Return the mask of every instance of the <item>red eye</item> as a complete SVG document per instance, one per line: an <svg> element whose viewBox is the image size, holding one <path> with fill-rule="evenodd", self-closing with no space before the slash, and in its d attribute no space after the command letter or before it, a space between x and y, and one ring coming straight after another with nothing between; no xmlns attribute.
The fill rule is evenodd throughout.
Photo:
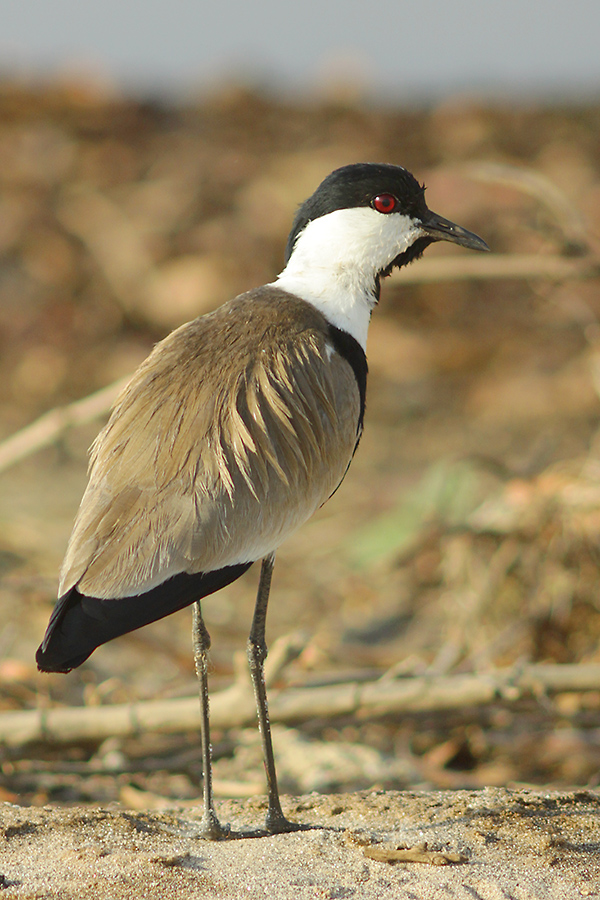
<svg viewBox="0 0 600 900"><path fill-rule="evenodd" d="M381 213L390 213L395 210L398 202L394 195L387 193L383 193L373 198L372 205L374 209Z"/></svg>

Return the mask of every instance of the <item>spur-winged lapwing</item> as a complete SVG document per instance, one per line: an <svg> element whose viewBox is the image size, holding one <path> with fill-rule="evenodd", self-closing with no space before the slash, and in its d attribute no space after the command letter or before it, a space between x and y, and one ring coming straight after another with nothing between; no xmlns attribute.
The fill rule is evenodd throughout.
<svg viewBox="0 0 600 900"><path fill-rule="evenodd" d="M299 828L284 817L279 801L263 671L266 656L265 623L275 552L281 543L330 498L344 478L362 433L367 376L366 341L371 314L378 301L381 277L419 257L430 243L443 240L476 250L488 249L483 239L428 210L423 188L404 167L378 164L354 164L333 171L298 210L287 244L286 266L275 282L242 294L215 311L180 327L156 346L118 398L108 422L92 446L88 484L74 526L61 573L59 598L36 658L41 671L66 672L82 664L99 645L194 603L194 649L201 696L204 781L203 836L216 839L228 833L216 817L212 793L206 656L211 642L201 615L200 600L232 582L258 560L262 562L256 605L248 643L248 656L257 704L268 787L267 831L275 833Z"/></svg>

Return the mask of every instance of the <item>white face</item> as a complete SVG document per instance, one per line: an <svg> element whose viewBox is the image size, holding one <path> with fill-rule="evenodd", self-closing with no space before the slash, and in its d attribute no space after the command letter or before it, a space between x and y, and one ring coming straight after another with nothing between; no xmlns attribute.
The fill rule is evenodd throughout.
<svg viewBox="0 0 600 900"><path fill-rule="evenodd" d="M374 293L376 276L400 254L409 248L417 238L425 234L416 221L408 216L397 213L383 214L369 207L337 210L311 221L299 235L287 266L277 279L276 286L296 294L318 308L332 324L350 333L365 348L370 315L376 300Z"/></svg>

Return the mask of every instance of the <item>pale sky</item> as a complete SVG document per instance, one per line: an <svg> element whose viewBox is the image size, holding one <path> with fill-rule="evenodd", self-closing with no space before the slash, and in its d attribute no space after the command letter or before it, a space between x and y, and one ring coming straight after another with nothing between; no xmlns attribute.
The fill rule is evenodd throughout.
<svg viewBox="0 0 600 900"><path fill-rule="evenodd" d="M357 0L103 0L0 0L0 73L42 74L87 67L106 74L128 90L167 93L206 87L245 74L276 90L315 90L333 78L348 74L375 94L380 93L405 101L460 91L494 95L588 98L600 95L600 2L596 0Z"/></svg>

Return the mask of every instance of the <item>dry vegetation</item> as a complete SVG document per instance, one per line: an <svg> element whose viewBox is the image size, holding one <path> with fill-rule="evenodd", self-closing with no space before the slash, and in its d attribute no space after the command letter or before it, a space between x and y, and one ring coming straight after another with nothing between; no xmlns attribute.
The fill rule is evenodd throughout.
<svg viewBox="0 0 600 900"><path fill-rule="evenodd" d="M235 88L181 109L116 101L71 86L36 91L5 83L0 90L0 441L54 408L73 402L127 375L166 331L249 287L269 281L281 269L284 240L295 207L331 168L355 160L381 160L404 164L427 182L430 207L481 234L504 260L489 258L480 271L454 248L433 247L425 260L387 284L372 326L367 427L360 450L342 491L279 553L270 618L270 639L293 632L294 660L273 674L279 683L306 687L427 676L481 675L543 663L600 663L598 594L600 314L597 270L600 227L600 109L488 109L459 100L427 111L363 108L338 103L285 105ZM401 714L321 716L275 734L283 785L289 791L419 786L464 787L511 783L596 784L600 738L600 690L547 692L542 678L536 690L476 706L457 699L456 708ZM95 420L63 432L50 446L5 469L0 476L0 710L6 712L58 706L87 706L192 696L195 691L187 611L105 647L70 677L38 675L32 659L54 599L56 574L85 478L86 449L100 424ZM143 734L101 741L74 739L65 747L42 741L1 751L0 798L29 804L121 800L145 807L162 796L194 799L201 775L196 735ZM205 606L213 640L214 688L231 682L249 625L256 575L251 573ZM259 750L253 731L220 729L214 734L219 790L234 796L261 790Z"/></svg>

